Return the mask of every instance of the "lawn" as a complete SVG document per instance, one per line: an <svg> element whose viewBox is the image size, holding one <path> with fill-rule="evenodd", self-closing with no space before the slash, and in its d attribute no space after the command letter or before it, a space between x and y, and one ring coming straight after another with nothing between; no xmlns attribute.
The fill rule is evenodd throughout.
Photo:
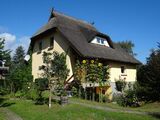
<svg viewBox="0 0 160 120"><path fill-rule="evenodd" d="M5 116L3 112L2 113L2 108L0 108L0 120L5 120Z"/></svg>
<svg viewBox="0 0 160 120"><path fill-rule="evenodd" d="M157 119L147 115L139 115L124 113L115 112L111 112L100 110L95 109L82 106L74 104L70 104L63 106L62 106L58 104L53 104L53 107L50 109L49 110L47 105L35 105L32 101L20 100L11 100L6 102L10 103L9 104L8 108L16 113L20 116L25 120L126 120L157 120Z"/></svg>

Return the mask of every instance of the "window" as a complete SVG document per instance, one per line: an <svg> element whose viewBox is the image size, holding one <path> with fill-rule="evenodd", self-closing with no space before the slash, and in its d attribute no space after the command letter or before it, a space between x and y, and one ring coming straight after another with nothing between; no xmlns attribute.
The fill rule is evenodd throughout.
<svg viewBox="0 0 160 120"><path fill-rule="evenodd" d="M51 37L50 40L50 48L53 48L54 44L54 37Z"/></svg>
<svg viewBox="0 0 160 120"><path fill-rule="evenodd" d="M123 66L121 66L121 73L125 73L125 67Z"/></svg>
<svg viewBox="0 0 160 120"><path fill-rule="evenodd" d="M104 44L105 39L100 37L96 37L97 41L97 43L102 44Z"/></svg>
<svg viewBox="0 0 160 120"><path fill-rule="evenodd" d="M39 44L39 52L41 52L42 48L42 41L40 41Z"/></svg>
<svg viewBox="0 0 160 120"><path fill-rule="evenodd" d="M108 43L107 39L102 37L97 36L90 42L92 43L102 45L109 47L110 47L109 43Z"/></svg>
<svg viewBox="0 0 160 120"><path fill-rule="evenodd" d="M98 36L97 38L97 43L100 43L101 41L101 40Z"/></svg>
<svg viewBox="0 0 160 120"><path fill-rule="evenodd" d="M102 38L101 40L101 44L104 44L104 40Z"/></svg>

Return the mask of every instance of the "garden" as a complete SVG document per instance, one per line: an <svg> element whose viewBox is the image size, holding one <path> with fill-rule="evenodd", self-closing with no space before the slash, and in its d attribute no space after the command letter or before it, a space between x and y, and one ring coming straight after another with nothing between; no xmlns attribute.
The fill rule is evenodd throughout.
<svg viewBox="0 0 160 120"><path fill-rule="evenodd" d="M101 89L105 85L109 84L109 66L105 64L100 60L96 59L85 59L77 60L74 71L74 75L75 81L68 85L66 81L69 71L66 64L66 54L64 53L52 52L54 53L43 52L43 61L44 65L40 66L40 68L43 72L40 78L37 78L33 83L33 78L31 74L31 59L28 61L24 61L25 53L23 46L19 46L16 50L13 56L10 55L11 50L4 50L4 40L0 39L0 59L5 60L5 65L11 69L6 73L1 73L4 77L0 81L0 120L6 119L6 114L3 109L7 109L12 111L23 118L25 120L41 120L62 119L66 120L71 119L78 119L82 120L89 119L93 120L100 119L108 119L119 120L123 119L136 120L148 120L155 119L155 120L160 118L160 103L159 105L160 97L160 80L160 68L160 44L158 44L158 48L152 51L150 55L147 59L146 64L140 65L137 69L137 82L126 90L126 82L122 80L116 80L116 88L119 92L113 96L112 100L103 95L102 90L98 94L92 91L95 91L96 83L98 83ZM87 83L87 82L92 83L89 90L83 88L83 83ZM72 98L68 98L68 91L72 92ZM30 49L27 54L31 54Z"/></svg>

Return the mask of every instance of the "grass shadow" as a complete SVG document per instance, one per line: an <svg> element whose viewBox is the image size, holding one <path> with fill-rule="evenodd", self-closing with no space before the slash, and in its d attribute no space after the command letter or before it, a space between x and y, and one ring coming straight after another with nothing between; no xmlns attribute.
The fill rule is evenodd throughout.
<svg viewBox="0 0 160 120"><path fill-rule="evenodd" d="M4 104L2 103L7 99L5 98L0 98L0 105Z"/></svg>
<svg viewBox="0 0 160 120"><path fill-rule="evenodd" d="M3 107L8 107L15 104L14 102L12 103L4 103L0 106Z"/></svg>
<svg viewBox="0 0 160 120"><path fill-rule="evenodd" d="M155 118L160 119L160 113L158 112L154 112L156 113L149 113L147 114Z"/></svg>
<svg viewBox="0 0 160 120"><path fill-rule="evenodd" d="M5 101L9 99L1 97L0 98L0 107L8 107L16 103L12 102L11 104L11 102L7 102Z"/></svg>
<svg viewBox="0 0 160 120"><path fill-rule="evenodd" d="M39 98L35 101L35 105L44 105L44 104L48 105L49 101L48 98ZM52 99L52 103L55 104L60 104L60 101L56 99Z"/></svg>

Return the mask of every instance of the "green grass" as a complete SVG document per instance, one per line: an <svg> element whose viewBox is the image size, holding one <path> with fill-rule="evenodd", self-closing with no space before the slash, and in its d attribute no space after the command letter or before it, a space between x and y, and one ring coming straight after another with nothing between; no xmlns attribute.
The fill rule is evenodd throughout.
<svg viewBox="0 0 160 120"><path fill-rule="evenodd" d="M153 103L146 104L140 107L133 108L129 107L122 107L117 104L109 103L102 103L94 102L87 100L80 99L76 98L70 98L71 101L74 101L88 104L101 106L106 107L115 108L113 109L128 110L134 111L147 112L155 112L160 114L160 103L157 102Z"/></svg>
<svg viewBox="0 0 160 120"><path fill-rule="evenodd" d="M3 114L1 107L0 110L0 120L5 120L5 117L4 112Z"/></svg>
<svg viewBox="0 0 160 120"><path fill-rule="evenodd" d="M101 110L94 109L78 105L74 104L64 105L66 106L61 106L58 104L53 104L53 106L50 110L47 105L36 105L31 101L15 100L11 100L13 101L5 101L7 102L11 102L16 104L11 104L8 108L10 109L19 115L25 120L157 120L151 116L145 115L138 115L125 113L113 112L109 112Z"/></svg>

